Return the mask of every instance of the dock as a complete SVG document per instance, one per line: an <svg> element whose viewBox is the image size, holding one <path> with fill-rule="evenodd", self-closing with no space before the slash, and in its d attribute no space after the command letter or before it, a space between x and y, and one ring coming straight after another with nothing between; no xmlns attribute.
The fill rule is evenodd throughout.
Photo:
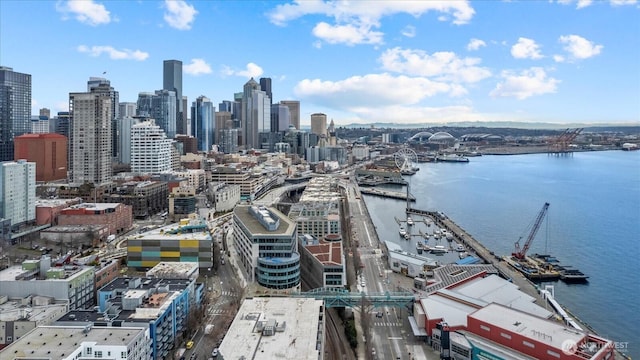
<svg viewBox="0 0 640 360"><path fill-rule="evenodd" d="M473 250L477 256L481 258L485 263L493 265L497 270L501 277L508 279L518 286L522 291L536 299L535 302L539 305L544 307L546 303L546 299L539 293L538 287L506 263L501 257L497 256L441 212L421 210L419 209L407 208L407 213L430 218L436 226L446 229L453 234L453 240Z"/></svg>
<svg viewBox="0 0 640 360"><path fill-rule="evenodd" d="M384 190L373 188L360 188L360 192L363 194L374 195L388 198L404 200L407 200L407 194L402 192ZM416 200L415 196L409 194L409 201L413 202L417 201Z"/></svg>

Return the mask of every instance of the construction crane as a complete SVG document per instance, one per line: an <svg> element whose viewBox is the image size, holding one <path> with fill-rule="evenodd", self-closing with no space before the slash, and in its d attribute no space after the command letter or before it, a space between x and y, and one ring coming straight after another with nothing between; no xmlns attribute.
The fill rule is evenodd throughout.
<svg viewBox="0 0 640 360"><path fill-rule="evenodd" d="M547 212L550 203L545 203L543 207L537 216L534 223L532 228L522 249L520 247L520 242L521 238L515 242L515 250L512 254L513 257L519 260L523 260L524 259L529 248Z"/></svg>

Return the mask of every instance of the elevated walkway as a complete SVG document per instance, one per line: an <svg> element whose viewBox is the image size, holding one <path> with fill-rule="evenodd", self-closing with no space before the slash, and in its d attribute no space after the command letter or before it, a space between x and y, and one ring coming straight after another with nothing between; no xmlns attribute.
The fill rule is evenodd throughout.
<svg viewBox="0 0 640 360"><path fill-rule="evenodd" d="M305 292L294 293L290 296L295 297L316 298L314 299L324 300L326 308L337 307L356 307L364 304L369 305L375 308L388 306L393 307L406 307L411 309L415 300L415 295L410 292L395 292L373 293L353 293L343 289L337 288L318 288Z"/></svg>

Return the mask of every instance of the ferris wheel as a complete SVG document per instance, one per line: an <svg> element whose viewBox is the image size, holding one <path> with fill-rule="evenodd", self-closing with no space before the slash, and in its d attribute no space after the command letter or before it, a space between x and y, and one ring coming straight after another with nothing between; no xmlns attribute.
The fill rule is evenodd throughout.
<svg viewBox="0 0 640 360"><path fill-rule="evenodd" d="M415 172L417 160L417 156L416 152L409 148L402 148L394 154L395 163L398 168L402 172Z"/></svg>

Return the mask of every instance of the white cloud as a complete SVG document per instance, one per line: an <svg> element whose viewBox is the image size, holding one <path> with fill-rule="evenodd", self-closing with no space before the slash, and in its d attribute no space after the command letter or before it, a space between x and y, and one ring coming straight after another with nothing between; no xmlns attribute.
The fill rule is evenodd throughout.
<svg viewBox="0 0 640 360"><path fill-rule="evenodd" d="M111 46L93 46L89 47L85 45L80 45L76 48L78 52L85 53L89 54L90 56L97 57L105 53L113 60L129 60L144 61L149 57L149 53L138 50L123 49L119 50Z"/></svg>
<svg viewBox="0 0 640 360"><path fill-rule="evenodd" d="M617 6L634 5L638 3L638 1L636 0L610 0L611 5L613 6Z"/></svg>
<svg viewBox="0 0 640 360"><path fill-rule="evenodd" d="M416 30L414 26L408 25L401 31L401 34L406 37L412 38L415 37L416 34Z"/></svg>
<svg viewBox="0 0 640 360"><path fill-rule="evenodd" d="M187 74L198 76L204 74L211 74L212 70L209 64L206 63L204 59L198 58L191 59L191 63L187 65L183 65L183 71Z"/></svg>
<svg viewBox="0 0 640 360"><path fill-rule="evenodd" d="M198 13L193 6L188 4L183 0L165 0L164 7L165 5L166 10L164 14L164 20L172 27L179 30L187 30L191 29L192 24L195 19L195 15Z"/></svg>
<svg viewBox="0 0 640 360"><path fill-rule="evenodd" d="M380 74L370 74L362 76L354 76L338 81L325 81L318 79L306 79L299 82L294 89L294 93L301 98L308 99L315 104L344 109L351 111L358 108L371 107L375 108L394 105L409 105L416 104L425 98L441 94L446 94L459 91L459 87L441 82L432 81L426 78L402 76L395 76L385 73Z"/></svg>
<svg viewBox="0 0 640 360"><path fill-rule="evenodd" d="M381 122L391 122L409 124L432 123L441 123L465 121L484 121L491 120L486 115L476 113L470 106L461 105L457 106L434 107L412 106L398 106L394 105L377 108L363 107L350 110L359 117L350 122L360 122L364 123Z"/></svg>
<svg viewBox="0 0 640 360"><path fill-rule="evenodd" d="M358 27L351 24L343 25L331 25L325 22L321 22L316 25L312 31L313 35L331 44L343 43L350 46L357 44L382 44L382 32L372 31L370 27L362 25Z"/></svg>
<svg viewBox="0 0 640 360"><path fill-rule="evenodd" d="M437 52L430 55L422 50L408 49L403 49L395 48L386 50L380 57L383 69L412 76L432 77L439 81L443 81L459 83L474 83L491 76L491 72L487 69L477 65L482 61L477 58L459 58L455 53L449 52Z"/></svg>
<svg viewBox="0 0 640 360"><path fill-rule="evenodd" d="M570 54L571 59L579 59L577 60L586 59L598 55L601 51L604 45L597 45L590 41L580 36L576 35L566 35L559 38L559 43L565 44L564 49L566 51Z"/></svg>
<svg viewBox="0 0 640 360"><path fill-rule="evenodd" d="M386 16L403 13L418 17L427 12L434 11L444 14L440 20L449 21L455 24L467 24L471 19L475 12L467 1L392 1L388 0L370 1L350 1L342 0L334 1L312 0L296 0L291 3L279 5L267 14L271 22L280 26L286 25L290 21L308 15L324 15L335 19L335 24L331 25L324 22L318 23L314 28L314 35L318 36L325 35L321 38L333 44L342 42L351 45L356 43L377 44L382 43L382 33L372 30L380 28L380 19ZM341 36L336 33L340 31L347 31L350 33Z"/></svg>
<svg viewBox="0 0 640 360"><path fill-rule="evenodd" d="M554 78L548 77L544 69L537 67L533 67L518 74L510 71L505 71L501 74L503 81L497 85L495 89L491 91L490 95L494 97L514 97L520 100L533 96L556 92L556 88L560 81Z"/></svg>
<svg viewBox="0 0 640 360"><path fill-rule="evenodd" d="M256 78L260 76L264 73L263 69L258 65L252 62L247 64L245 70L235 70L227 66L223 66L222 74L225 76L239 76L249 78Z"/></svg>
<svg viewBox="0 0 640 360"><path fill-rule="evenodd" d="M486 45L486 43L482 40L474 38L472 38L468 44L467 46L467 50L469 51L473 51L477 50L481 47L485 47Z"/></svg>
<svg viewBox="0 0 640 360"><path fill-rule="evenodd" d="M520 37L515 45L512 46L511 50L511 54L514 58L521 59L539 59L543 57L540 52L539 46L534 40L526 38Z"/></svg>
<svg viewBox="0 0 640 360"><path fill-rule="evenodd" d="M75 17L79 22L93 26L110 23L111 21L110 12L106 9L104 5L96 3L92 0L68 0L70 1L56 3L56 10L64 15L65 18L70 15Z"/></svg>

